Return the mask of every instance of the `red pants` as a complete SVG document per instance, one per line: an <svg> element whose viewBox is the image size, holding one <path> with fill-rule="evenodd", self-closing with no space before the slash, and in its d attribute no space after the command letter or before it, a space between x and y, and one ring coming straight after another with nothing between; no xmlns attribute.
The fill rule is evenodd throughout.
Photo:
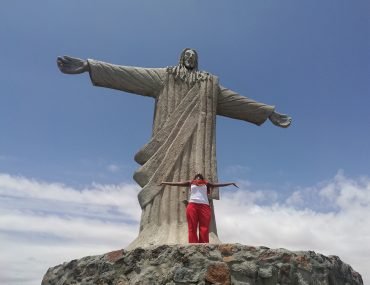
<svg viewBox="0 0 370 285"><path fill-rule="evenodd" d="M211 210L209 205L205 204L189 203L186 209L186 213L188 225L188 237L189 243L209 243L209 228L211 217ZM199 226L199 240L197 234L198 224Z"/></svg>

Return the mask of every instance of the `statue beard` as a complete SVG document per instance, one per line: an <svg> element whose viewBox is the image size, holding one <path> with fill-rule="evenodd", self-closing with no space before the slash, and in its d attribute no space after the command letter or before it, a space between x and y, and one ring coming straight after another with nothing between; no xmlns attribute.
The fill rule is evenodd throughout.
<svg viewBox="0 0 370 285"><path fill-rule="evenodd" d="M180 80L185 82L191 85L195 84L196 82L208 80L209 74L210 73L198 71L196 68L190 69L189 69L184 65L181 64L173 67L169 67L167 68L167 72L174 75L175 79L176 80Z"/></svg>

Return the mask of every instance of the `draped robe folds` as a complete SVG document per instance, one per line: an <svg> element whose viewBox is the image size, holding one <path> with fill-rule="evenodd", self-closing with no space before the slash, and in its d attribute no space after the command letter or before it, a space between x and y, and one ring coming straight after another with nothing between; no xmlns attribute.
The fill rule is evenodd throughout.
<svg viewBox="0 0 370 285"><path fill-rule="evenodd" d="M194 71L188 71L184 68L177 67L169 68L145 68L114 65L89 59L90 75L92 83L97 86L105 87L155 98L155 107L152 138L135 156L135 160L141 165L134 175L134 179L143 189L137 194L142 211L139 236L129 245L128 249L155 244L180 243L187 243L187 224L185 214L185 205L183 201L187 199L188 189L172 186L160 186L161 181L178 181L191 180L196 173L202 173L206 179L216 182L217 178L215 129L216 121L216 115L221 115L250 122L259 125L263 123L273 111L274 107L257 102L234 92L219 85L218 78L206 72ZM213 203L211 199L212 218L210 228L210 243L219 243L217 234ZM211 194L213 199L219 199L218 189L214 189Z"/></svg>

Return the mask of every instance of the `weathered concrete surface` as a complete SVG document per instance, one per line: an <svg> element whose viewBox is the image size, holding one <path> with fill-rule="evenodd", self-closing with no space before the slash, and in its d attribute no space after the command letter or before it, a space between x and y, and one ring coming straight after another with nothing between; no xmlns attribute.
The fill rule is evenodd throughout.
<svg viewBox="0 0 370 285"><path fill-rule="evenodd" d="M130 251L120 250L97 256L91 256L65 263L49 269L43 279L42 285L70 285L74 284L89 285L148 285L154 284L177 285L183 284L258 285L352 285L363 284L361 276L348 265L344 263L336 256L326 256L310 251L293 252L285 249L271 249L264 247L256 247L237 244L221 244L217 245L205 244L197 245L168 245L156 246L144 249L140 248Z"/></svg>

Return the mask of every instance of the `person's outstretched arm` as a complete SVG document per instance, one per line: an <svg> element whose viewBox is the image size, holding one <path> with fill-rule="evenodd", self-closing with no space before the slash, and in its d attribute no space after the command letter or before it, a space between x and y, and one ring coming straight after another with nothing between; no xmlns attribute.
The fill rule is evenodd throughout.
<svg viewBox="0 0 370 285"><path fill-rule="evenodd" d="M227 186L232 185L238 188L240 188L236 185L237 184L233 182L225 183L210 183L209 181L208 185L213 188L216 187L223 187Z"/></svg>
<svg viewBox="0 0 370 285"><path fill-rule="evenodd" d="M182 182L161 182L160 186L161 185L167 185L174 186L187 187L191 185L190 181L184 181Z"/></svg>

